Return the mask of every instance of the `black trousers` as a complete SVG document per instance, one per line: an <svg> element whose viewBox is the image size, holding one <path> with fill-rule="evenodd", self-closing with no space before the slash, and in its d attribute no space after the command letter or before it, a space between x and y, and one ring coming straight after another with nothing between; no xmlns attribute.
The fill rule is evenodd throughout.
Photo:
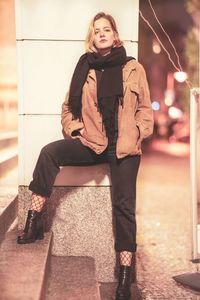
<svg viewBox="0 0 200 300"><path fill-rule="evenodd" d="M109 143L108 147L103 153L98 155L88 147L84 146L79 139L70 139L72 138L55 141L45 146L41 150L33 175L33 179L28 188L35 193L40 195L49 197L51 194L53 184L61 166L85 166L98 164L108 162L110 167L112 186L113 210L115 218L115 251L127 251L136 252L136 222L135 215L136 193L136 180L140 162L140 155L130 156L120 159L116 158L116 140Z"/></svg>

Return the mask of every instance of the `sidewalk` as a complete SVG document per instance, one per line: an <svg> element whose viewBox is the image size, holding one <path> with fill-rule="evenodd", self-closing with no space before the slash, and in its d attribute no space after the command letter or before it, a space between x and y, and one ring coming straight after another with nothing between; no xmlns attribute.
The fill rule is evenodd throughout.
<svg viewBox="0 0 200 300"><path fill-rule="evenodd" d="M167 299L171 300L196 299L200 299L200 293L195 292L176 283L171 277L188 272L196 272L196 266L190 262L192 250L191 236L190 195L189 162L189 145L183 144L169 144L166 142L153 142L150 149L145 151L143 156L138 178L137 201L138 241L137 264L137 273L138 287L142 293L143 299L150 300L154 300L158 299L163 300Z"/></svg>

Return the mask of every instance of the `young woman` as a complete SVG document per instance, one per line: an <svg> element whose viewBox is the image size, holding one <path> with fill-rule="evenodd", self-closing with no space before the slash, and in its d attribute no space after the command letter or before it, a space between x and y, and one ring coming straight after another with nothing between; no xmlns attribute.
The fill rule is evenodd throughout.
<svg viewBox="0 0 200 300"><path fill-rule="evenodd" d="M43 238L43 222L42 215L46 198L50 196L53 184L60 166L75 165L90 165L108 162L110 168L112 184L113 207L116 224L115 249L119 254L120 263L119 282L116 293L116 299L130 299L130 273L133 254L136 250L136 224L135 213L136 191L136 181L141 155L141 141L153 133L153 119L148 87L144 69L135 59L126 56L126 52L118 33L115 21L111 15L100 12L91 21L86 39L86 51L79 59L72 78L70 89L62 106L61 123L68 138L50 143L42 149L37 162L29 188L32 192L31 204L23 234L18 237L18 243L22 244L33 242L37 239Z"/></svg>

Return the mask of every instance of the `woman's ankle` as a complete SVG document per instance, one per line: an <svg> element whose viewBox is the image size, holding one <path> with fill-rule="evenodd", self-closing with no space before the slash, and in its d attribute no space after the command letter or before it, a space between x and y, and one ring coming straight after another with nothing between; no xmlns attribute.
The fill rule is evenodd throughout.
<svg viewBox="0 0 200 300"><path fill-rule="evenodd" d="M44 196L39 195L34 193L32 193L31 200L30 210L34 210L38 212L41 212L44 206L46 201L46 197Z"/></svg>
<svg viewBox="0 0 200 300"><path fill-rule="evenodd" d="M123 266L131 266L132 262L133 254L133 252L125 251L121 251L119 254L120 265Z"/></svg>

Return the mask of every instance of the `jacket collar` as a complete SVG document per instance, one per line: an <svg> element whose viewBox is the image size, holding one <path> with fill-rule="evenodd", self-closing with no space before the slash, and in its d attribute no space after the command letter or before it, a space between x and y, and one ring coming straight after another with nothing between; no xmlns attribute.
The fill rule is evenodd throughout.
<svg viewBox="0 0 200 300"><path fill-rule="evenodd" d="M136 69L136 60L132 59L133 60L128 61L124 66L122 70L123 70L123 81L127 81L128 78L132 71Z"/></svg>

